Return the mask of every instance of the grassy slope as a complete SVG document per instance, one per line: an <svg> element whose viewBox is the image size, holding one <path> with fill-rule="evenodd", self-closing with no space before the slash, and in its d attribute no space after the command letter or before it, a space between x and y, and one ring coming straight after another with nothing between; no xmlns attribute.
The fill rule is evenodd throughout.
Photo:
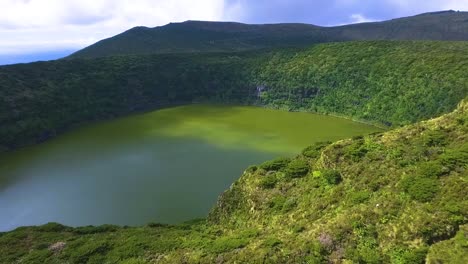
<svg viewBox="0 0 468 264"><path fill-rule="evenodd" d="M362 40L468 40L468 12L437 12L373 23L367 23L334 27L321 27L304 24L280 24L252 25L228 22L217 22L189 21L182 23L172 23L165 26L153 28L137 27L111 38L103 40L73 54L68 58L88 58L129 54L171 53L188 52L228 52L280 47L305 47L313 44L337 41Z"/></svg>
<svg viewBox="0 0 468 264"><path fill-rule="evenodd" d="M207 101L224 103L259 104L277 108L335 114L376 123L396 126L426 119L451 111L468 93L468 42L446 42L366 41L357 42L321 44L309 48L264 52L156 55L150 56L127 56L14 65L0 68L0 149L10 149L44 140L82 122L105 119L123 115L133 112L176 104ZM258 98L256 87L264 84L266 88Z"/></svg>
<svg viewBox="0 0 468 264"><path fill-rule="evenodd" d="M461 263L468 253L467 234L468 201L465 194L468 187L468 102L464 100L454 112L438 118L379 134L311 146L291 160L279 159L248 168L239 180L222 195L207 219L176 226L149 225L144 227L122 228L111 226L70 228L55 224L38 227L23 227L11 232L0 234L0 263L207 263L262 263L318 263L343 260L365 263L422 263L426 259L435 263Z"/></svg>

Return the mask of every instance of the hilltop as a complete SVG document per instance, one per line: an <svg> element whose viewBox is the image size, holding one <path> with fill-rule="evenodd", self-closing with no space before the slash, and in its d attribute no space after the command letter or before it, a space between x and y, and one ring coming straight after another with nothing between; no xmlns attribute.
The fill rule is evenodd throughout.
<svg viewBox="0 0 468 264"><path fill-rule="evenodd" d="M165 53L212 52L230 52L261 49L293 47L304 47L319 43L360 40L468 40L468 12L443 11L380 22L366 23L333 27L323 27L305 24L273 24L253 25L230 22L187 21L180 23L171 23L167 25L153 28L141 27L136 27L113 37L100 41L71 55L67 58L89 58L119 55Z"/></svg>

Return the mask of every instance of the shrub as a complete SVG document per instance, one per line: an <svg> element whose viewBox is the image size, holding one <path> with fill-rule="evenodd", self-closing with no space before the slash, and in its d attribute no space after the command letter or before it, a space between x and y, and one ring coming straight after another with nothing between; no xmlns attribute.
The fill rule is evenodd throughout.
<svg viewBox="0 0 468 264"><path fill-rule="evenodd" d="M238 248L242 248L246 246L248 244L249 240L248 238L226 237L222 237L216 240L215 240L211 248L211 250L215 253L221 253L233 250Z"/></svg>
<svg viewBox="0 0 468 264"><path fill-rule="evenodd" d="M122 261L121 264L144 264L149 263L143 259L135 258L130 258L132 259L127 259Z"/></svg>
<svg viewBox="0 0 468 264"><path fill-rule="evenodd" d="M430 178L431 177L438 177L448 173L450 170L446 167L445 167L438 161L431 161L420 164L418 168L418 174L422 177Z"/></svg>
<svg viewBox="0 0 468 264"><path fill-rule="evenodd" d="M276 175L272 174L271 174L263 177L262 178L260 181L260 187L264 189L269 189L274 188L277 182L277 178Z"/></svg>
<svg viewBox="0 0 468 264"><path fill-rule="evenodd" d="M71 228L68 227L63 225L62 225L58 223L51 222L41 226L38 226L36 230L38 231L45 232L60 232L65 231Z"/></svg>
<svg viewBox="0 0 468 264"><path fill-rule="evenodd" d="M278 246L282 244L282 241L274 237L270 237L266 239L263 243L263 245L264 245L271 248Z"/></svg>
<svg viewBox="0 0 468 264"><path fill-rule="evenodd" d="M318 142L306 148L302 151L302 155L309 158L316 158L321 155L320 154L322 149L332 143L328 141L326 142Z"/></svg>
<svg viewBox="0 0 468 264"><path fill-rule="evenodd" d="M416 177L412 176L414 177L409 177L403 180L402 185L405 191L410 195L412 199L422 202L426 202L431 200L437 193L439 188L439 181L435 178L430 178Z"/></svg>
<svg viewBox="0 0 468 264"><path fill-rule="evenodd" d="M296 207L297 203L295 198L288 198L284 203L282 208L282 212L288 212L292 210L292 209Z"/></svg>
<svg viewBox="0 0 468 264"><path fill-rule="evenodd" d="M294 233L300 233L304 231L305 231L305 227L302 225L295 225L292 230Z"/></svg>
<svg viewBox="0 0 468 264"><path fill-rule="evenodd" d="M339 184L342 180L341 174L338 171L334 170L325 170L324 172L323 170L321 174L327 182L329 184L334 185Z"/></svg>
<svg viewBox="0 0 468 264"><path fill-rule="evenodd" d="M442 131L429 131L423 135L423 144L430 147L433 146L442 146L446 145L446 136L444 132Z"/></svg>
<svg viewBox="0 0 468 264"><path fill-rule="evenodd" d="M287 176L291 178L299 178L305 176L309 171L309 165L307 161L303 160L296 159L289 163L285 171Z"/></svg>
<svg viewBox="0 0 468 264"><path fill-rule="evenodd" d="M466 169L468 162L468 144L463 144L463 145L459 147L460 148L454 150L450 150L440 156L440 157L442 164L451 168L455 168L461 166L465 167Z"/></svg>
<svg viewBox="0 0 468 264"><path fill-rule="evenodd" d="M356 191L358 192L354 192L349 195L349 200L351 200L354 204L358 204L362 203L366 201L370 198L370 193L367 191Z"/></svg>
<svg viewBox="0 0 468 264"><path fill-rule="evenodd" d="M272 211L278 211L278 212L282 210L283 208L284 203L286 202L286 198L283 196L274 196L268 203L268 207L272 209L274 210Z"/></svg>
<svg viewBox="0 0 468 264"><path fill-rule="evenodd" d="M114 232L118 230L119 228L118 226L106 224L107 225L95 226L90 226L78 227L74 229L73 230L74 233L79 234L94 234L99 233Z"/></svg>
<svg viewBox="0 0 468 264"><path fill-rule="evenodd" d="M256 171L257 171L258 167L254 165L250 166L246 169L247 174L248 173L252 173Z"/></svg>
<svg viewBox="0 0 468 264"><path fill-rule="evenodd" d="M152 223L148 223L147 226L153 228L159 228L166 227L169 225L167 224L160 223L150 222Z"/></svg>
<svg viewBox="0 0 468 264"><path fill-rule="evenodd" d="M260 167L262 169L269 171L276 171L281 169L287 166L290 161L290 159L288 158L279 158L269 161L267 161L261 164Z"/></svg>
<svg viewBox="0 0 468 264"><path fill-rule="evenodd" d="M363 140L357 140L347 148L345 155L345 157L350 158L352 161L357 162L361 160L367 153L368 151L363 144Z"/></svg>
<svg viewBox="0 0 468 264"><path fill-rule="evenodd" d="M358 248L358 261L356 262L363 263L369 263L369 264L373 263L377 264L382 263L382 258L380 253L377 248L369 246L370 245L363 245Z"/></svg>
<svg viewBox="0 0 468 264"><path fill-rule="evenodd" d="M108 242L104 241L100 241L88 240L80 246L71 248L73 247L68 248L70 252L70 260L74 263L90 263L88 262L100 263L104 262L103 259L106 253L112 249L112 246ZM90 261L91 258L95 261Z"/></svg>
<svg viewBox="0 0 468 264"><path fill-rule="evenodd" d="M424 264L428 250L427 248L420 248L416 249L412 249L407 251L403 253L401 258L401 262L407 264Z"/></svg>

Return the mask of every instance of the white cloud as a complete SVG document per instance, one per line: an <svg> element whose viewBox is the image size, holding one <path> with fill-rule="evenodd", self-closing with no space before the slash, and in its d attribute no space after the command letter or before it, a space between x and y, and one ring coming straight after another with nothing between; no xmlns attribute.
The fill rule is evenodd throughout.
<svg viewBox="0 0 468 264"><path fill-rule="evenodd" d="M142 25L152 27L166 24L170 22L182 21L190 19L207 20L222 20L224 16L224 0L200 0L196 1L190 0L0 0L0 54L13 53L25 53L33 51L44 51L58 49L81 48L102 39L119 33L132 27Z"/></svg>
<svg viewBox="0 0 468 264"><path fill-rule="evenodd" d="M91 44L101 39L109 37L135 26L145 26L154 27L172 22L188 20L222 20L237 21L242 20L256 2L252 1L224 0L0 0L0 54L19 54L66 49L78 49ZM374 0L322 0L329 4L330 8L339 10L340 17L349 17L350 22L358 23L372 21L382 18L374 12L379 8L383 8L394 17L412 15L424 12L450 9L459 10L468 10L468 0L382 0L378 2ZM265 4L264 12L281 9L286 4L293 6L304 6L304 0L273 0L260 2ZM320 1L310 1L311 8ZM279 18L271 17L273 21Z"/></svg>
<svg viewBox="0 0 468 264"><path fill-rule="evenodd" d="M365 17L361 14L353 14L349 17L351 18L351 23L355 24L356 23L360 23L371 22L376 21L376 20Z"/></svg>

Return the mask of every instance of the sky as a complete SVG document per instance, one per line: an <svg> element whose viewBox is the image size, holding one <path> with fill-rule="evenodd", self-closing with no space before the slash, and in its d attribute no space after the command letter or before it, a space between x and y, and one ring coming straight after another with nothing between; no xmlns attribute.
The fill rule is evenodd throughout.
<svg viewBox="0 0 468 264"><path fill-rule="evenodd" d="M129 0L0 0L0 65L22 62L60 58L100 40L115 35L135 26L145 26L152 27L164 25L170 22L181 22L187 20L232 21L248 23L274 23L297 22L328 26L384 20L427 12L454 9L452 10L468 11L468 0Z"/></svg>

